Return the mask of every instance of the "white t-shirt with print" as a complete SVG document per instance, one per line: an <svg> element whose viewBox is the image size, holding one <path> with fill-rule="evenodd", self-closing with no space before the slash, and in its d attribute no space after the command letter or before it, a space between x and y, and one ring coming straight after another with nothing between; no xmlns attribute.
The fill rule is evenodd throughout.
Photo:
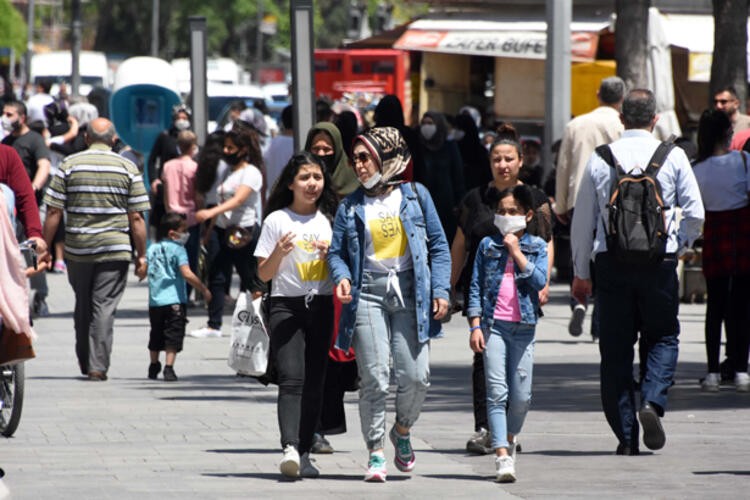
<svg viewBox="0 0 750 500"><path fill-rule="evenodd" d="M239 225L243 227L250 227L255 225L258 219L258 216L256 207L259 203L261 189L263 185L263 179L260 170L256 167L251 164L239 170L229 173L228 177L217 186L218 205L232 198L240 185L248 186L252 191L243 204L233 210L222 213L217 217L216 226L224 228L234 225Z"/></svg>
<svg viewBox="0 0 750 500"><path fill-rule="evenodd" d="M402 193L400 189L394 189L388 195L377 197L364 196L365 230L366 244L364 270L382 273L386 273L392 270L397 272L413 268L411 255L407 239L400 216L400 209L402 198Z"/></svg>
<svg viewBox="0 0 750 500"><path fill-rule="evenodd" d="M313 293L321 295L332 295L333 289L326 261L312 245L313 241L324 241L330 244L332 233L331 225L327 218L319 211L312 215L300 215L285 207L268 215L264 221L254 255L260 258L268 258L283 235L291 231L296 235L294 250L282 258L277 272L272 281L271 296L290 297L299 297Z"/></svg>

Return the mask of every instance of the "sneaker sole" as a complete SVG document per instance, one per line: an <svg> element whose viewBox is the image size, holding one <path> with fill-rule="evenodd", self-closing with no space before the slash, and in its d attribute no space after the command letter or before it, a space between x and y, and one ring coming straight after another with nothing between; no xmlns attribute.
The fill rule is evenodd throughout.
<svg viewBox="0 0 750 500"><path fill-rule="evenodd" d="M316 470L317 471L311 472L313 471L304 471L301 469L299 473L299 477L303 478L312 479L317 478L320 476L320 472Z"/></svg>
<svg viewBox="0 0 750 500"><path fill-rule="evenodd" d="M736 386L736 391L739 392L750 392L750 385L740 385Z"/></svg>
<svg viewBox="0 0 750 500"><path fill-rule="evenodd" d="M505 474L501 474L496 477L496 482L501 483L512 483L516 481L516 477L514 473L503 473Z"/></svg>
<svg viewBox="0 0 750 500"><path fill-rule="evenodd" d="M643 441L647 448L651 450L658 450L664 447L666 441L666 437L658 415L652 411L645 411L641 410L638 414L639 419L644 431Z"/></svg>
<svg viewBox="0 0 750 500"><path fill-rule="evenodd" d="M706 386L702 385L700 389L704 392L718 392L720 391L720 387L718 386Z"/></svg>
<svg viewBox="0 0 750 500"><path fill-rule="evenodd" d="M286 477L293 478L298 477L300 468L298 463L294 461L290 460L280 464L279 468L282 475Z"/></svg>
<svg viewBox="0 0 750 500"><path fill-rule="evenodd" d="M364 482L385 483L386 481L386 474L384 473L367 473L364 478Z"/></svg>
<svg viewBox="0 0 750 500"><path fill-rule="evenodd" d="M583 323L585 316L586 310L579 308L574 308L572 316L568 326L568 331L570 335L576 337L580 336L583 332Z"/></svg>

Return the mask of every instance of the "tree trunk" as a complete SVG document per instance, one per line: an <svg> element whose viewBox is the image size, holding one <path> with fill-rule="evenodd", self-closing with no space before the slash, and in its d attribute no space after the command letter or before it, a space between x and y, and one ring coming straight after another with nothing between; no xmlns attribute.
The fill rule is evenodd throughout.
<svg viewBox="0 0 750 500"><path fill-rule="evenodd" d="M627 89L647 87L648 29L648 11L651 5L651 0L616 0L615 49L615 56L618 75L624 80Z"/></svg>
<svg viewBox="0 0 750 500"><path fill-rule="evenodd" d="M709 101L709 108L713 105L712 98L719 89L729 86L735 87L740 104L740 111L744 113L747 93L747 48L748 38L747 34L748 0L713 0L714 30L714 47L711 71Z"/></svg>

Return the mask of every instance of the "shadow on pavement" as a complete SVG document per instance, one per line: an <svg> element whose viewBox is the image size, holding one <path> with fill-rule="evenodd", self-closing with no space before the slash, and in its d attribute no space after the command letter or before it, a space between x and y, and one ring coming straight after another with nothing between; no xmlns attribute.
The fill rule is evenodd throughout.
<svg viewBox="0 0 750 500"><path fill-rule="evenodd" d="M721 470L719 471L693 471L694 475L731 475L746 476L744 475L750 476L750 470L743 471L733 470Z"/></svg>
<svg viewBox="0 0 750 500"><path fill-rule="evenodd" d="M280 450L274 449L260 449L256 448L254 449L209 449L204 451L209 453L244 454L278 454Z"/></svg>
<svg viewBox="0 0 750 500"><path fill-rule="evenodd" d="M437 479L460 480L487 481L494 481L495 476L489 476L460 474L419 474L420 477L430 478ZM391 481L391 477L389 475L388 479L389 483Z"/></svg>

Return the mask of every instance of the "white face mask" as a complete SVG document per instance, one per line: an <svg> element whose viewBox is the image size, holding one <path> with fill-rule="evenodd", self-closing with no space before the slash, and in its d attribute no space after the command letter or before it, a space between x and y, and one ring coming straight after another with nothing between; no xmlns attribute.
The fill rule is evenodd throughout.
<svg viewBox="0 0 750 500"><path fill-rule="evenodd" d="M172 240L179 244L183 246L186 244L189 238L189 233L179 233L179 237L175 240Z"/></svg>
<svg viewBox="0 0 750 500"><path fill-rule="evenodd" d="M377 172L365 181L360 180L360 182L365 189L369 190L375 187L381 180L382 176L380 172Z"/></svg>
<svg viewBox="0 0 750 500"><path fill-rule="evenodd" d="M179 119L175 120L174 124L176 129L182 131L182 130L186 130L190 127L190 123L189 120Z"/></svg>
<svg viewBox="0 0 750 500"><path fill-rule="evenodd" d="M494 219L494 224L500 231L504 235L517 232L526 228L526 218L524 215L510 216L495 214Z"/></svg>
<svg viewBox="0 0 750 500"><path fill-rule="evenodd" d="M9 118L3 115L0 119L2 123L2 128L7 132L11 132L14 130L15 126L15 122L14 122Z"/></svg>
<svg viewBox="0 0 750 500"><path fill-rule="evenodd" d="M423 124L420 128L421 133L425 140L431 140L437 132L437 126L434 124Z"/></svg>

